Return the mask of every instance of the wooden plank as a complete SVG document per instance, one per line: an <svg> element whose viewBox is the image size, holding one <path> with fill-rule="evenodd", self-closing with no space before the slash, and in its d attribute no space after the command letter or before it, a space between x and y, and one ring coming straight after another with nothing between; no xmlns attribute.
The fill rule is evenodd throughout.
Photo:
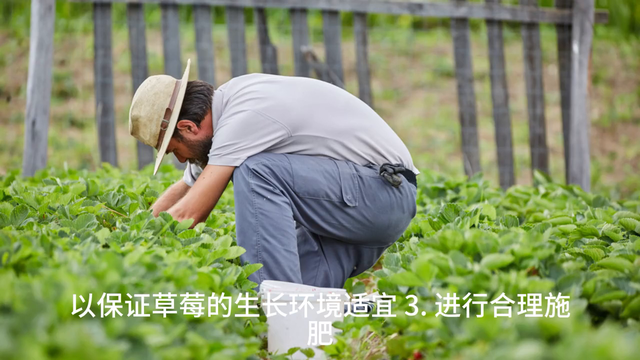
<svg viewBox="0 0 640 360"><path fill-rule="evenodd" d="M529 125L529 135L531 154L531 166L532 170L539 170L549 174L549 156L546 137L546 128L542 57L539 24L521 24L521 32L523 41L525 80L527 96ZM537 7L537 0L520 0L521 6Z"/></svg>
<svg viewBox="0 0 640 360"><path fill-rule="evenodd" d="M131 3L127 5L127 19L129 35L129 44L131 57L132 85L133 94L148 76L148 65L146 45L145 24L143 4L135 3ZM136 140L138 167L140 169L154 161L154 148Z"/></svg>
<svg viewBox="0 0 640 360"><path fill-rule="evenodd" d="M309 32L307 14L307 9L294 9L296 8L290 10L290 14L292 26L293 49L294 53L294 67L296 76L310 77L310 69L308 64L302 51L303 47L309 46Z"/></svg>
<svg viewBox="0 0 640 360"><path fill-rule="evenodd" d="M591 175L590 166L590 123L588 87L589 81L589 64L593 38L594 4L594 0L583 0L574 2L574 20L572 30L572 56L571 93L570 151L571 158L568 183L580 185L584 191L590 191L590 179Z"/></svg>
<svg viewBox="0 0 640 360"><path fill-rule="evenodd" d="M27 100L26 107L24 145L22 175L29 177L34 175L36 171L45 168L47 163L48 134L52 80L55 12L55 0L31 0L30 45L27 90Z"/></svg>
<svg viewBox="0 0 640 360"><path fill-rule="evenodd" d="M332 0L169 0L174 4L190 5L195 3L216 6L233 6L249 8L259 7L292 9L299 8L345 12L353 12L376 13L444 18L486 19L517 22L548 23L572 23L572 12L565 10L559 10L551 8L536 8L528 9L516 6L510 6L486 4L473 4L464 3L460 4L433 2L410 1ZM607 11L597 11L596 16L596 23L607 23L609 17ZM120 2L128 2L132 0L71 0L78 2L99 2L103 3ZM167 2L168 0L135 0L146 3L158 3Z"/></svg>
<svg viewBox="0 0 640 360"><path fill-rule="evenodd" d="M161 3L162 29L163 49L165 73L175 78L180 79L182 76L181 53L179 27L179 19L178 4L173 4ZM187 165L181 163L174 154L173 159L174 166L179 169L184 169Z"/></svg>
<svg viewBox="0 0 640 360"><path fill-rule="evenodd" d="M509 95L506 71L504 48L503 25L501 21L487 20L488 47L489 51L490 69L491 86L497 153L500 186L505 190L515 184L512 138L511 121L509 103ZM499 4L502 0L486 0L487 3Z"/></svg>
<svg viewBox="0 0 640 360"><path fill-rule="evenodd" d="M196 36L196 45L198 69L198 75L199 79L213 85L215 88L215 69L214 50L212 32L212 25L213 21L211 11L211 7L206 5L194 5L193 8L194 20Z"/></svg>
<svg viewBox="0 0 640 360"><path fill-rule="evenodd" d="M340 13L336 11L322 11L323 24L323 28L326 62L329 68L338 78L344 84L344 75L342 59L341 38L342 31Z"/></svg>
<svg viewBox="0 0 640 360"><path fill-rule="evenodd" d="M182 77L181 52L179 26L179 17L178 6L174 4L161 4L162 26L163 52L165 64L164 63L165 73L178 79Z"/></svg>
<svg viewBox="0 0 640 360"><path fill-rule="evenodd" d="M275 75L279 74L278 68L277 51L276 47L271 43L267 21L266 12L264 8L255 8L255 19L258 38L259 43L262 72Z"/></svg>
<svg viewBox="0 0 640 360"><path fill-rule="evenodd" d="M367 13L354 13L354 34L356 46L356 61L359 90L359 98L373 108L373 100L371 86L371 78L370 67L368 57L368 40L367 17Z"/></svg>
<svg viewBox="0 0 640 360"><path fill-rule="evenodd" d="M572 26L569 24L556 24L558 58L559 78L561 101L561 109L563 129L563 141L565 164L565 175L567 182L569 171L571 158L570 153L570 149L569 142L570 128L571 88L571 71L572 53L571 49L572 33ZM556 7L560 8L569 9L573 8L573 0L555 0Z"/></svg>
<svg viewBox="0 0 640 360"><path fill-rule="evenodd" d="M100 156L101 162L106 162L117 167L117 152L115 132L114 97L112 55L112 36L111 32L112 28L111 4L94 4L94 62L96 113Z"/></svg>
<svg viewBox="0 0 640 360"><path fill-rule="evenodd" d="M476 98L474 88L474 79L473 74L469 24L468 20L464 19L451 19L451 28L454 46L454 51L459 109L459 118L461 126L461 138L463 157L463 162L465 173L469 176L481 171L478 141ZM461 2L467 0L450 0Z"/></svg>
<svg viewBox="0 0 640 360"><path fill-rule="evenodd" d="M246 41L245 38L245 23L244 8L233 6L228 6L226 9L226 19L227 23L229 47L231 55L232 78L243 75L247 73Z"/></svg>

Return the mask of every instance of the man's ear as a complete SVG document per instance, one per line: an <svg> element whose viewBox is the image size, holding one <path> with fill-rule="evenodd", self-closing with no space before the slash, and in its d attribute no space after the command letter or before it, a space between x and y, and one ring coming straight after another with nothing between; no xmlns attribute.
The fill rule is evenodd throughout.
<svg viewBox="0 0 640 360"><path fill-rule="evenodd" d="M176 125L176 129L180 130L182 132L189 132L195 134L197 134L199 130L198 126L193 122L190 120L180 120Z"/></svg>

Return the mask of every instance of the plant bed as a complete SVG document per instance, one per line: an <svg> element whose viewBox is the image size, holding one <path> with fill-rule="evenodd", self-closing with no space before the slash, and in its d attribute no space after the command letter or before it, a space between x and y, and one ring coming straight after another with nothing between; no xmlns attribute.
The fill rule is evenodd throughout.
<svg viewBox="0 0 640 360"><path fill-rule="evenodd" d="M537 173L534 186L516 186L504 191L490 187L481 177L451 180L424 170L419 180L418 214L400 240L386 252L378 265L344 284L351 294L376 291L395 298L387 317L350 317L333 325L343 330L334 344L323 347L328 356L344 359L502 358L553 359L636 359L640 335L640 197L614 202L573 187L554 183ZM0 179L0 359L205 359L280 358L265 351L266 317L257 311L247 311L239 297L256 295L247 276L260 268L257 264L240 264L239 256L245 251L236 245L232 186L227 190L207 221L192 228L189 221L179 223L165 213L155 219L147 208L181 174L170 166L164 166L157 177L150 176L150 171L124 172L106 165L96 172L50 169L24 180L13 171ZM211 315L208 300L211 293L232 297L227 316ZM176 313L162 313L154 300L171 292ZM137 294L147 294L147 317L132 316ZM499 297L510 299L511 317L494 317ZM541 294L540 304L532 303L519 304L522 294ZM486 294L482 317L477 303L464 307L469 299L480 300L479 294ZM549 305L558 296L568 297L564 306L551 306L555 316L549 316ZM532 318L530 309L538 307L542 316ZM257 317L236 316L251 312Z"/></svg>

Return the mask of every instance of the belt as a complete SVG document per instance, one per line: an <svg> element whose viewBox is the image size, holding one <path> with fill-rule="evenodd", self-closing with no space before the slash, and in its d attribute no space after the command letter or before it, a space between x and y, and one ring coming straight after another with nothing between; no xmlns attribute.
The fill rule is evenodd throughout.
<svg viewBox="0 0 640 360"><path fill-rule="evenodd" d="M417 187L417 182L416 175L411 170L407 170L399 173L404 176L408 182L412 184Z"/></svg>

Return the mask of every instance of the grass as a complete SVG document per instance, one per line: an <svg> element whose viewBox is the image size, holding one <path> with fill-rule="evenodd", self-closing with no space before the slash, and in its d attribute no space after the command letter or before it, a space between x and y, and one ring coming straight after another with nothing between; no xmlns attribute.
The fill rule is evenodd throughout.
<svg viewBox="0 0 640 360"><path fill-rule="evenodd" d="M420 30L405 26L376 25L370 31L370 59L375 108L408 145L419 168L434 170L450 176L463 176L452 41L446 22L442 21ZM619 41L605 29L597 29L592 62L591 125L592 189L615 199L640 190L640 118L640 65L637 40ZM53 82L49 136L49 162L50 166L94 169L100 166L95 121L95 103L93 85L93 33L88 18L84 17L81 25L64 24L55 36ZM28 61L28 38L13 35L28 32L28 24L25 29L0 30L0 114L2 131L0 135L0 174L22 166L23 128ZM518 28L505 28L505 45L517 184L531 184L526 93L520 36ZM481 163L485 178L498 185L498 176L487 50L486 30L481 23L475 23L471 34L477 103ZM137 168L135 140L128 134L128 110L132 95L126 19L114 17L113 49L116 126L118 165L125 169ZM564 181L564 166L555 32L553 27L541 26L543 49L546 120L551 176L557 181ZM288 27L278 18L271 17L271 37L278 50L280 73L293 76L292 42ZM216 80L218 86L230 78L230 59L225 25L216 23L214 29ZM150 75L163 73L162 40L158 23L148 23L147 38ZM343 54L347 90L358 94L355 64L355 47L349 26L344 31ZM180 35L183 65L189 57L194 61L191 79L197 78L194 25L183 22ZM261 71L255 27L249 26L246 31L249 72ZM322 24L312 19L310 35L313 47L323 57Z"/></svg>

